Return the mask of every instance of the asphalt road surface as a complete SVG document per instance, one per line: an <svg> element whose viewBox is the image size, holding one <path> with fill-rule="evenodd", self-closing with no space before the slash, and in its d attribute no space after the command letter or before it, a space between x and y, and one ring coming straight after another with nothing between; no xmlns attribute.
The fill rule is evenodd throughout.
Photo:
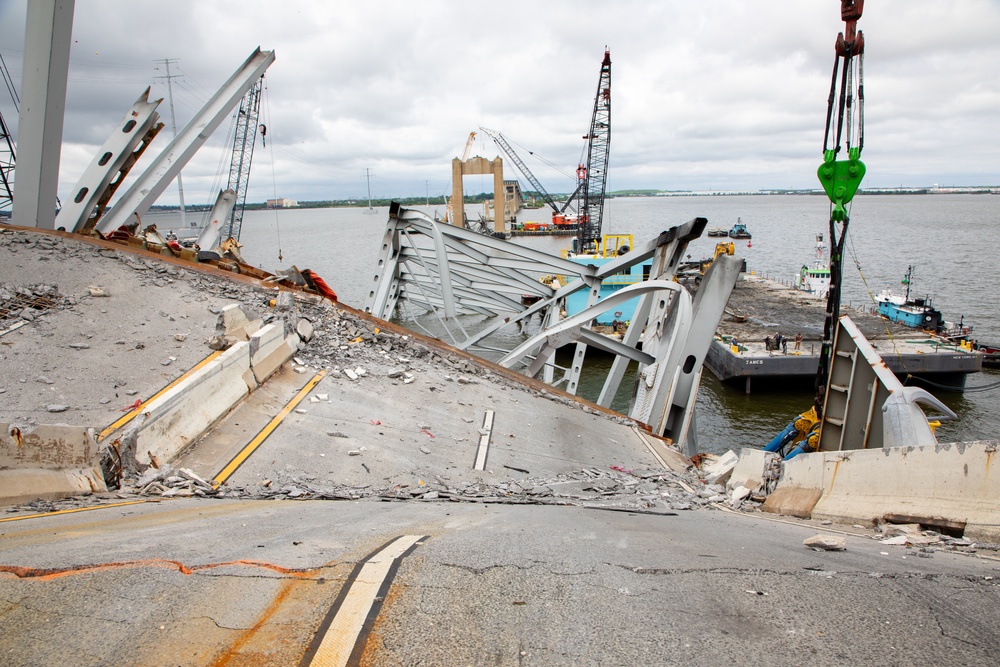
<svg viewBox="0 0 1000 667"><path fill-rule="evenodd" d="M558 506L415 501L254 501L178 499L0 522L0 665L26 665L558 665L769 664L996 665L1000 659L1000 560L938 551L919 558L918 551L848 535L846 551L816 552L801 543L820 528L718 511L647 514Z"/></svg>

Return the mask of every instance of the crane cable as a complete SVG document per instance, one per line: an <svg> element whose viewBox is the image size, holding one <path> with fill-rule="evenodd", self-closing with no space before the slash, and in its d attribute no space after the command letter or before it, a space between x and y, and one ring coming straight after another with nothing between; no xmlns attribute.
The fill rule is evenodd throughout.
<svg viewBox="0 0 1000 667"><path fill-rule="evenodd" d="M274 152L273 130L272 132L272 142L268 150L269 151L271 167L273 196L274 200L278 200L277 193ZM280 237L280 223L277 204L274 208L275 222L275 226L278 249L278 262L283 261L283 256ZM267 127L271 127L271 119L269 107L269 90L266 78L264 81L264 91L266 122Z"/></svg>

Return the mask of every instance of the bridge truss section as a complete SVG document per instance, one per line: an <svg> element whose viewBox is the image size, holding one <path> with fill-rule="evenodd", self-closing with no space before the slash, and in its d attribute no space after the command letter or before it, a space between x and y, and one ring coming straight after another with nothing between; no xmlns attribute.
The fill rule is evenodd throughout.
<svg viewBox="0 0 1000 667"><path fill-rule="evenodd" d="M599 267L570 261L561 257L437 222L421 212L392 205L365 311L383 319L397 317L435 337L449 339L453 345L577 394L588 345L614 356L610 369L605 374L598 404L610 408L631 364L638 365L628 415L650 426L654 433L671 439L693 453L697 445L693 412L705 356L742 266L741 258L720 256L705 275L695 296L673 279L690 242L701 235L708 221L701 217L663 232L656 238ZM637 311L620 341L596 332L589 327L598 315L632 299L638 299ZM612 296L600 299L601 281L652 259L650 279L623 289ZM582 289L588 292L588 305L582 312L563 318L566 297ZM571 367L559 367L555 362L556 349L573 345Z"/></svg>

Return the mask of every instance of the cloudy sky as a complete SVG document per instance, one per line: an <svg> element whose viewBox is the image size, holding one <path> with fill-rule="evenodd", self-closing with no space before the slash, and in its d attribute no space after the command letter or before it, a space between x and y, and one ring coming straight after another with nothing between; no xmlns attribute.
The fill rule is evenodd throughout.
<svg viewBox="0 0 1000 667"><path fill-rule="evenodd" d="M99 147L146 85L154 87L152 97L167 97L162 58L178 59L173 97L180 129L256 47L275 50L276 60L267 73L261 115L268 128L268 146L255 151L248 202L279 196L303 200L365 198L368 168L373 197L440 196L450 190L450 160L462 153L469 133L483 126L504 132L549 191L573 189L571 174L582 154L605 46L611 50L613 112L609 188L707 189L812 188L821 159L824 119L836 34L843 29L837 0L704 0L573 0L485 2L430 0L211 1L76 0L59 194L64 199ZM866 187L1000 184L1000 0L869 0L859 25L866 35ZM227 120L183 172L187 203L213 202L222 170L228 174ZM23 63L25 0L0 0L0 51L18 87ZM6 90L0 87L0 113L15 128L18 118ZM498 149L480 132L471 153L493 158ZM158 109L168 127L149 150L162 150L170 131L167 101ZM492 184L467 178L466 192L489 191ZM177 203L176 187L170 187L159 203Z"/></svg>

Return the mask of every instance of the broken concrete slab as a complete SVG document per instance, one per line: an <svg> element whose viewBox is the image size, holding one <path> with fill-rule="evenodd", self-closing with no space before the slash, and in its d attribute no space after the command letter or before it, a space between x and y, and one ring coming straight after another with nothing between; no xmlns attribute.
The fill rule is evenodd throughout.
<svg viewBox="0 0 1000 667"><path fill-rule="evenodd" d="M756 492L764 487L765 479L765 471L773 459L779 458L778 454L752 448L743 448L740 453L738 462L733 469L727 484L727 488L732 489L742 485L752 492Z"/></svg>
<svg viewBox="0 0 1000 667"><path fill-rule="evenodd" d="M728 450L724 455L707 459L708 462L702 465L702 470L706 484L725 484L738 463L739 458L732 450Z"/></svg>
<svg viewBox="0 0 1000 667"><path fill-rule="evenodd" d="M312 323L305 319L300 319L296 324L295 330L299 337L303 342L308 343L314 338L315 331Z"/></svg>
<svg viewBox="0 0 1000 667"><path fill-rule="evenodd" d="M248 341L253 334L261 328L263 321L255 312L246 305L237 303L225 306L220 314L215 333L220 336L233 336L243 341Z"/></svg>
<svg viewBox="0 0 1000 667"><path fill-rule="evenodd" d="M251 335L249 340L250 346L250 358L251 366L270 355L285 339L284 324L280 321L269 323Z"/></svg>
<svg viewBox="0 0 1000 667"><path fill-rule="evenodd" d="M816 550L837 551L846 550L846 541L844 537L829 535L815 535L804 540L803 545Z"/></svg>
<svg viewBox="0 0 1000 667"><path fill-rule="evenodd" d="M259 384L263 384L266 380L269 377L294 355L295 349L289 342L286 337L279 344L272 348L271 352L264 356L259 353L254 361L252 362L251 369L255 378Z"/></svg>

